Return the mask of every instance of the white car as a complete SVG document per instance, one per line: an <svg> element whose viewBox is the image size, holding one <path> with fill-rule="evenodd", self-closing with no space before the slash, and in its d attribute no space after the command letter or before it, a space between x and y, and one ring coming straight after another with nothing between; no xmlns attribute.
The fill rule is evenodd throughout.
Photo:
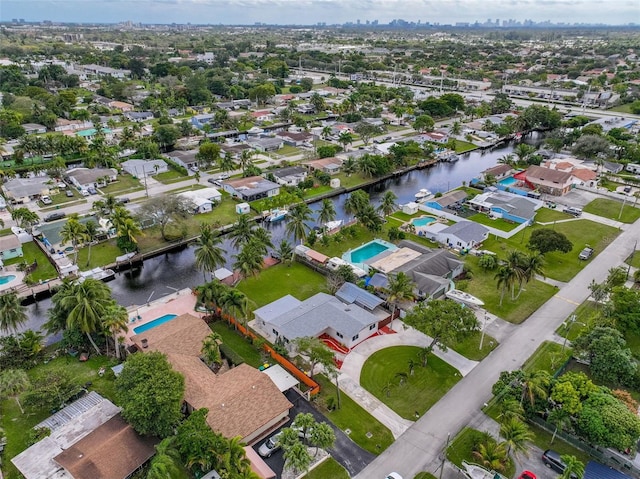
<svg viewBox="0 0 640 479"><path fill-rule="evenodd" d="M403 479L401 475L395 472L392 472L388 474L385 479Z"/></svg>
<svg viewBox="0 0 640 479"><path fill-rule="evenodd" d="M45 195L41 197L41 201L44 205L48 205L52 204L52 200L49 196Z"/></svg>
<svg viewBox="0 0 640 479"><path fill-rule="evenodd" d="M194 172L199 172L199 167L197 166L192 166L191 165L190 170Z"/></svg>
<svg viewBox="0 0 640 479"><path fill-rule="evenodd" d="M265 457L270 457L274 453L281 448L279 441L280 431L269 438L259 447L258 452L260 456Z"/></svg>

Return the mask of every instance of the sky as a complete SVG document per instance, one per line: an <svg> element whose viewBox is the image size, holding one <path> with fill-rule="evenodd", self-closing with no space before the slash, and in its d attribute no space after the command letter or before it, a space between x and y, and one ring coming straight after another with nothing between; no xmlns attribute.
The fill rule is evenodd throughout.
<svg viewBox="0 0 640 479"><path fill-rule="evenodd" d="M616 25L640 22L640 0L635 0L0 0L0 20L7 21L18 17L27 21L86 22L115 23L129 20L144 23L165 23L250 24L257 22L272 24L313 24L324 21L328 24L373 20L383 23L399 18L409 21L451 24L457 22L491 21L508 19L578 23L600 23Z"/></svg>

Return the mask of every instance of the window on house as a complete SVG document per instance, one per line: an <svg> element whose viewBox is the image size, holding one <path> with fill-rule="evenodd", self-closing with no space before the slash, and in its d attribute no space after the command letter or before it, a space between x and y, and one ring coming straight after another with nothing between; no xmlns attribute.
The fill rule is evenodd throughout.
<svg viewBox="0 0 640 479"><path fill-rule="evenodd" d="M375 324L371 324L373 325L370 325L369 330L373 330L374 329L376 325Z"/></svg>
<svg viewBox="0 0 640 479"><path fill-rule="evenodd" d="M353 338L352 336L352 341L354 341L358 339L359 338L359 334L356 334Z"/></svg>
<svg viewBox="0 0 640 479"><path fill-rule="evenodd" d="M273 331L274 335L279 336L279 334L277 330L273 329L272 328L272 333Z"/></svg>
<svg viewBox="0 0 640 479"><path fill-rule="evenodd" d="M336 331L336 335L340 338L343 338L343 335L341 333L337 332Z"/></svg>

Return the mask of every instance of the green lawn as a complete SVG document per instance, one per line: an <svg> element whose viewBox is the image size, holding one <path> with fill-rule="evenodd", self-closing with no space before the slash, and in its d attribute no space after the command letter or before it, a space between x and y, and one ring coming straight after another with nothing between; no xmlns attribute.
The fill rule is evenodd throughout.
<svg viewBox="0 0 640 479"><path fill-rule="evenodd" d="M340 186L344 188L350 188L364 184L371 180L371 178L365 178L359 173L354 173L348 176L347 174L341 172L338 174L331 177L340 179Z"/></svg>
<svg viewBox="0 0 640 479"><path fill-rule="evenodd" d="M626 223L634 223L640 216L640 208L636 208L631 205L632 201L630 200L627 205L613 199L597 198L585 206L582 211Z"/></svg>
<svg viewBox="0 0 640 479"><path fill-rule="evenodd" d="M442 360L433 355L429 355L427 367L421 367L418 353L421 348L412 346L397 346L383 349L370 356L366 361L362 369L360 380L361 385L388 406L405 419L416 420L416 413L421 416L461 379L459 372ZM404 373L408 374L408 364L411 359L416 363L413 375L408 375L404 384L400 385L400 378L396 375Z"/></svg>
<svg viewBox="0 0 640 479"><path fill-rule="evenodd" d="M300 149L289 145L286 145L281 148L275 152L277 154L283 156L294 156L300 153L301 151Z"/></svg>
<svg viewBox="0 0 640 479"><path fill-rule="evenodd" d="M516 223L510 222L503 219L502 218L492 219L487 215L482 213L477 213L468 217L467 219L483 225L493 227L500 230L508 232L514 229L519 225Z"/></svg>
<svg viewBox="0 0 640 479"><path fill-rule="evenodd" d="M144 189L144 180L139 180L130 175L118 175L117 180L100 189L103 193L108 194L112 194L116 195L122 193L126 191L136 191Z"/></svg>
<svg viewBox="0 0 640 479"><path fill-rule="evenodd" d="M593 316L597 310L596 303L587 299L579 306L574 313L576 322L569 326L567 331L567 326L569 318L561 325L556 329L556 333L561 336L566 338L570 341L575 340L581 333L592 321Z"/></svg>
<svg viewBox="0 0 640 479"><path fill-rule="evenodd" d="M169 171L157 174L153 178L158 181L164 184L169 184L178 182L186 180L190 178L188 175L184 175L178 171L170 169Z"/></svg>
<svg viewBox="0 0 640 479"><path fill-rule="evenodd" d="M567 253L554 252L545 254L545 265L544 270L547 277L561 281L568 281L584 268L588 262L579 260L578 255L587 243L595 250L595 254L599 254L606 246L618 236L620 230L606 225L583 219L574 221L557 224L553 226L542 226L537 224L531 227L526 228L521 232L508 239L498 238L491 236L483 244L483 248L497 253L499 257L504 258L511 250L528 251L526 245L533 230L540 228L551 228L564 234L573 244L573 250Z"/></svg>
<svg viewBox="0 0 640 479"><path fill-rule="evenodd" d="M324 186L320 185L320 186L315 187L305 190L303 197L305 199L313 198L314 197L328 193L328 192L333 190L334 189L329 186Z"/></svg>
<svg viewBox="0 0 640 479"><path fill-rule="evenodd" d="M18 262L26 262L27 264L31 264L36 260L38 265L35 270L30 275L33 280L37 282L41 280L47 280L58 277L58 273L56 269L45 254L39 249L35 242L29 242L22 245L24 255Z"/></svg>
<svg viewBox="0 0 640 479"><path fill-rule="evenodd" d="M625 260L626 263L636 268L640 268L640 252L636 251Z"/></svg>
<svg viewBox="0 0 640 479"><path fill-rule="evenodd" d="M497 282L494 278L497 271L484 271L478 265L479 257L467 256L466 264L473 274L473 278L468 282L467 292L483 300L488 311L507 321L517 324L521 323L557 292L555 287L541 281L535 280L529 282L518 299L511 300L510 291L505 292L502 305L500 305L501 292L497 287Z"/></svg>
<svg viewBox="0 0 640 479"><path fill-rule="evenodd" d="M335 385L323 375L317 375L313 378L320 384L321 390L316 401L325 416L339 428L344 431L350 430L349 436L354 442L364 449L374 454L379 454L392 444L394 440L392 432L343 392L341 394L341 408L328 411L325 406L328 398L334 398L337 402Z"/></svg>
<svg viewBox="0 0 640 479"><path fill-rule="evenodd" d="M620 105L607 109L610 111L615 111L625 113L631 113L630 103L626 104Z"/></svg>
<svg viewBox="0 0 640 479"><path fill-rule="evenodd" d="M455 152L458 153L463 153L472 150L477 149L478 147L472 143L465 141L457 139L455 141Z"/></svg>
<svg viewBox="0 0 640 479"><path fill-rule="evenodd" d="M334 459L330 457L303 477L307 479L349 479L349 473Z"/></svg>
<svg viewBox="0 0 640 479"><path fill-rule="evenodd" d="M245 293L250 301L251 308L256 309L276 300L287 294L291 294L300 300L304 300L319 292L326 292L326 281L325 277L302 264L295 262L289 264L279 264L263 270L257 277L243 279L236 288Z"/></svg>
<svg viewBox="0 0 640 479"><path fill-rule="evenodd" d="M78 259L77 264L80 270L85 270L103 266L115 263L116 257L123 254L121 250L115 245L115 240L111 240L91 246L91 253L90 262L88 261L89 257L89 247L83 247L78 252Z"/></svg>
<svg viewBox="0 0 640 479"><path fill-rule="evenodd" d="M449 347L455 351L469 359L479 361L486 357L491 351L497 347L499 343L494 338L489 335L485 334L484 337L482 349L480 349L480 342L482 338L482 335L481 331L475 331L470 336L463 340L455 343L444 343Z"/></svg>
<svg viewBox="0 0 640 479"><path fill-rule="evenodd" d="M58 205L65 204L66 207L68 203L80 200L84 202L86 201L78 192L75 188L68 188L65 190L61 190L61 192L57 194L49 196L52 201L52 205ZM73 197L68 197L64 191L70 191L73 193Z"/></svg>
<svg viewBox="0 0 640 479"><path fill-rule="evenodd" d="M375 235L359 224L356 224L348 228L355 232L354 236L348 235L335 235L331 236L329 245L325 246L320 242L317 242L312 248L330 257L339 257L348 250L355 248L374 239L376 237L384 238L386 235L380 233Z"/></svg>
<svg viewBox="0 0 640 479"><path fill-rule="evenodd" d="M537 211L535 218L535 221L539 223L552 223L555 221L564 220L573 218L573 216L556 209L542 208Z"/></svg>
<svg viewBox="0 0 640 479"><path fill-rule="evenodd" d="M211 329L222 337L222 342L244 359L245 363L257 368L264 363L261 353L243 336L233 329L235 328L223 321L217 321L211 324Z"/></svg>
<svg viewBox="0 0 640 479"><path fill-rule="evenodd" d="M521 368L526 371L544 370L553 375L558 369L571 355L571 349L567 345L563 352L562 345L551 341L544 341L537 349L527 360Z"/></svg>
<svg viewBox="0 0 640 479"><path fill-rule="evenodd" d="M409 221L414 218L421 216L425 213L421 211L415 214L411 215L405 213L401 211L396 211L391 215L387 218L397 219L403 223Z"/></svg>
<svg viewBox="0 0 640 479"><path fill-rule="evenodd" d="M462 462L477 463L481 462L473 456L473 452L477 443L484 439L484 432L466 427L457 435L447 450L447 458L458 467L462 467ZM503 473L507 477L513 477L515 473L515 464L510 458Z"/></svg>
<svg viewBox="0 0 640 479"><path fill-rule="evenodd" d="M38 366L28 371L28 375L33 378L39 372L53 371L63 369L70 373L78 384L92 383L90 389L113 401L115 400L114 376L108 367L117 364L102 356L91 357L88 361L83 363L70 356L65 356ZM0 403L2 426L6 434L7 442L4 452L4 471L7 479L17 479L22 477L9 460L27 448L28 431L34 426L51 415L51 411L31 410L27 408L24 415L22 415L15 401L11 399ZM102 377L98 377L98 371L101 366L107 367L107 373Z"/></svg>

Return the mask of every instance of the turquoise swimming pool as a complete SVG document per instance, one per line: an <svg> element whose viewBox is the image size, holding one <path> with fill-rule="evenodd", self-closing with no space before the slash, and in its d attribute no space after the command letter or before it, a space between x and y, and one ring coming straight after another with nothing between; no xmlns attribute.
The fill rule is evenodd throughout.
<svg viewBox="0 0 640 479"><path fill-rule="evenodd" d="M0 276L0 285L3 285L8 283L14 280L17 277L14 275L8 275L4 276Z"/></svg>
<svg viewBox="0 0 640 479"><path fill-rule="evenodd" d="M514 185L514 184L518 183L518 180L516 178L512 177L508 177L499 181L499 184L506 186Z"/></svg>
<svg viewBox="0 0 640 479"><path fill-rule="evenodd" d="M140 326L133 328L133 331L137 334L139 334L154 328L169 321L173 319L178 316L175 314L166 314L162 316Z"/></svg>
<svg viewBox="0 0 640 479"><path fill-rule="evenodd" d="M415 218L411 220L411 223L416 227L420 227L425 226L432 222L436 221L436 218L428 216L424 216L426 217Z"/></svg>
<svg viewBox="0 0 640 479"><path fill-rule="evenodd" d="M393 244L380 239L374 239L372 241L345 253L342 258L344 260L359 268L366 270L368 269L365 263L368 260L386 251L396 251L398 248Z"/></svg>

